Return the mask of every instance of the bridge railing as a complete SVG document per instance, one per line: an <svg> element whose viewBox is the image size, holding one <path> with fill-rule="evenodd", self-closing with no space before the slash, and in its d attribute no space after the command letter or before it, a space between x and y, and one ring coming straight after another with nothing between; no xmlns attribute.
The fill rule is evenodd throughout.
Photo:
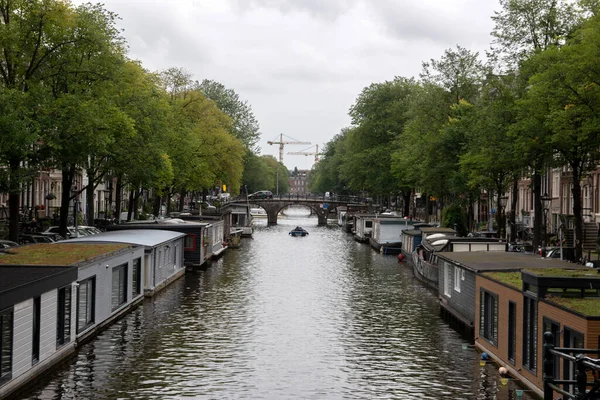
<svg viewBox="0 0 600 400"><path fill-rule="evenodd" d="M326 196L321 194L295 194L289 193L287 194L282 194L278 195L274 194L272 198L249 198L248 200L252 202L257 201L282 200L290 200L301 201L305 200L310 201L320 201L325 203L329 202L334 203L345 203L364 204L368 204L367 199L359 196L345 195ZM247 200L246 195L240 195L231 201L242 202Z"/></svg>

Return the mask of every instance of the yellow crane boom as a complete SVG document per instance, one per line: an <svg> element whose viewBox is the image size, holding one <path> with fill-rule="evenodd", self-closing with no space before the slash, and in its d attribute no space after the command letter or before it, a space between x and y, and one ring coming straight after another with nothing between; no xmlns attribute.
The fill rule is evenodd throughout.
<svg viewBox="0 0 600 400"><path fill-rule="evenodd" d="M280 134L279 141L270 141L266 142L270 145L277 144L279 144L279 162L283 164L283 155L284 145L288 144L305 145L310 145L311 143L312 142L299 141L292 138L287 137L293 140L285 141L283 139L284 134Z"/></svg>
<svg viewBox="0 0 600 400"><path fill-rule="evenodd" d="M303 155L307 156L310 155L314 155L315 157L315 162L316 164L319 160L319 155L323 154L318 152L318 145L319 144L315 145L316 149L314 152L299 151L297 152L289 152L286 154L291 155Z"/></svg>

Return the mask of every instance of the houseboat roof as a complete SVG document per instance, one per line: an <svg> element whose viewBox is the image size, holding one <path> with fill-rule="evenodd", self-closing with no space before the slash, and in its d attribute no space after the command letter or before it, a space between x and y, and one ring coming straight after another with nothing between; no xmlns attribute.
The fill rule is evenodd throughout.
<svg viewBox="0 0 600 400"><path fill-rule="evenodd" d="M19 265L23 266L27 265L44 266L69 266L92 262L95 258L102 258L108 254L113 254L131 246L128 244L99 244L84 246L78 244L79 239L71 239L73 240L64 241L57 243L41 243L18 247L13 248L0 254L0 264L5 266L10 265ZM88 236L88 238L100 235L101 234Z"/></svg>
<svg viewBox="0 0 600 400"><path fill-rule="evenodd" d="M475 272L496 271L517 271L525 269L538 268L580 269L586 269L590 270L590 268L558 259L551 259L543 258L537 255L519 253L515 252L503 252L473 251L471 252L443 252L437 253L438 257L457 265Z"/></svg>
<svg viewBox="0 0 600 400"><path fill-rule="evenodd" d="M402 235L417 236L422 234L422 230L420 229L407 229L402 231Z"/></svg>
<svg viewBox="0 0 600 400"><path fill-rule="evenodd" d="M111 243L125 243L144 246L147 247L154 247L164 243L172 241L186 235L187 234L171 230L151 229L123 229L121 230L109 231L98 234L68 240L68 242L84 242L88 243L92 242Z"/></svg>
<svg viewBox="0 0 600 400"><path fill-rule="evenodd" d="M163 218L165 219L146 220L132 221L116 225L109 226L109 229L116 229L126 227L134 227L145 226L143 227L150 226L179 225L209 225L210 223L203 222L197 221L191 221L181 218Z"/></svg>
<svg viewBox="0 0 600 400"><path fill-rule="evenodd" d="M442 233L456 235L458 234L455 230L451 228L437 227L421 227L422 232L426 234Z"/></svg>

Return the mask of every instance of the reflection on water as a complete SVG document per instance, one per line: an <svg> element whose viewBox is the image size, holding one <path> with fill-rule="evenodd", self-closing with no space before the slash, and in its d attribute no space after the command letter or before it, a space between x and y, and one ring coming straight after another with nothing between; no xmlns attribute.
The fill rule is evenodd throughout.
<svg viewBox="0 0 600 400"><path fill-rule="evenodd" d="M463 339L439 318L436 297L413 279L411 270L397 263L395 256L384 256L355 241L335 225L318 227L316 218L308 217L303 211L291 210L280 216L278 226L266 226L266 221L257 223L254 238L243 241L242 248L230 250L207 270L190 273L113 325L83 347L73 359L59 367L48 379L39 383L25 398L38 399L171 399L192 398L215 399L353 399L389 398L398 399L515 399L514 382L502 387L494 364L479 367L477 352L472 348L462 350ZM297 224L311 232L307 237L292 237L287 234Z"/></svg>

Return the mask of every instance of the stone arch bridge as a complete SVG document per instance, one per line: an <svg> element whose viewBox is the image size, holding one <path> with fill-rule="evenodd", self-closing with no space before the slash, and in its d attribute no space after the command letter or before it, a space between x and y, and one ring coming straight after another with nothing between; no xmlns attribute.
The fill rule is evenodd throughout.
<svg viewBox="0 0 600 400"><path fill-rule="evenodd" d="M235 199L232 203L253 205L262 207L267 212L267 220L269 225L276 225L279 212L289 206L295 205L299 205L307 207L313 211L318 217L318 225L326 225L329 213L341 206L345 206L349 209L354 210L368 211L370 208L369 204L358 202L356 198L352 196L337 196L332 199L327 199L322 196L295 196L289 195L275 196L274 194L273 198L263 199L250 199L246 200L244 196Z"/></svg>

